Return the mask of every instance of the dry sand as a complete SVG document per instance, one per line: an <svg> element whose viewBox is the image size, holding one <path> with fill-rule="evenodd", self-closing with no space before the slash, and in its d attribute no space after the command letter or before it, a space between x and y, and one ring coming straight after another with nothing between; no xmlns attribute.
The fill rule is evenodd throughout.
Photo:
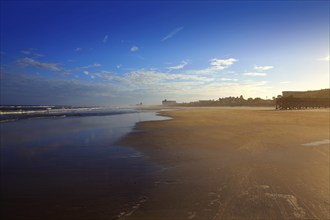
<svg viewBox="0 0 330 220"><path fill-rule="evenodd" d="M149 159L162 167L161 171L155 172L155 180L154 185L141 203L137 204L131 212L122 213L122 217L126 219L279 219L329 219L329 110L274 111L270 109L254 108L183 108L175 111L163 111L160 115L169 116L174 120L139 123L134 132L123 139L122 144L133 146L146 155Z"/></svg>

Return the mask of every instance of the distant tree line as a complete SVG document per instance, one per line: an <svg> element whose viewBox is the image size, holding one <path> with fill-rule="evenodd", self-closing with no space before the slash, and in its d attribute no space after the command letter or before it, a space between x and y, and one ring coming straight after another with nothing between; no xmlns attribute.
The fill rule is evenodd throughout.
<svg viewBox="0 0 330 220"><path fill-rule="evenodd" d="M245 99L242 95L238 97L233 97L231 96L214 100L202 100L186 103L176 103L176 101L169 101L165 99L162 104L169 106L185 106L189 107L202 106L200 107L207 106L255 106L274 107L281 110L292 109L322 108L330 108L330 89L320 89L322 90L304 91L283 91L281 96L279 94L277 98L272 97L272 99L252 98Z"/></svg>
<svg viewBox="0 0 330 220"><path fill-rule="evenodd" d="M263 99L258 97L256 98L251 98L245 99L242 95L238 97L233 97L231 96L223 98L220 98L216 100L202 100L186 103L177 103L176 106L193 106L191 107L198 106L275 106L275 97L272 98L274 99Z"/></svg>

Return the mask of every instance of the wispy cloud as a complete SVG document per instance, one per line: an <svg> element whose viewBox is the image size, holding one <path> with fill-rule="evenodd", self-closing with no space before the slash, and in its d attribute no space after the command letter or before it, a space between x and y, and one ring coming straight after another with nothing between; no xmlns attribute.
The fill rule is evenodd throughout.
<svg viewBox="0 0 330 220"><path fill-rule="evenodd" d="M280 84L289 84L291 82L287 81L284 81L280 82Z"/></svg>
<svg viewBox="0 0 330 220"><path fill-rule="evenodd" d="M61 72L61 74L66 75L79 71L92 68L101 67L102 65L98 63L96 63L89 65L71 68L70 69L68 68L61 67L60 64L54 63L49 63L41 62L31 58L25 57L26 58L17 59L15 63L22 67L33 67L44 70L54 72Z"/></svg>
<svg viewBox="0 0 330 220"><path fill-rule="evenodd" d="M221 81L238 81L238 79L228 78L220 78Z"/></svg>
<svg viewBox="0 0 330 220"><path fill-rule="evenodd" d="M52 63L45 63L39 62L31 58L30 58L24 57L26 58L23 58L16 60L16 63L21 66L25 67L30 66L45 70L50 71L57 72L62 70L59 65L60 64Z"/></svg>
<svg viewBox="0 0 330 220"><path fill-rule="evenodd" d="M131 52L135 52L139 50L139 47L135 46L132 46L130 49Z"/></svg>
<svg viewBox="0 0 330 220"><path fill-rule="evenodd" d="M188 71L178 68L178 73L165 72L157 69L141 69L129 71L123 74L119 74L115 72L94 70L92 68L101 67L101 64L93 64L70 69L71 72L80 70L80 77L86 80L80 82L76 80L61 80L51 81L51 84L41 87L46 90L49 87L54 87L50 95L55 98L59 96L67 98L69 96L75 100L86 101L95 97L108 97L118 95L118 100L127 103L127 97L131 97L130 100L134 102L143 98L153 99L158 101L166 97L177 97L184 101L203 99L216 98L232 95L237 96L243 94L250 96L256 96L263 92L268 92L271 90L266 81L256 81L250 80L244 81L230 77L223 77L222 74L203 74L203 70L197 70L198 75L192 71ZM216 68L209 72L214 73L218 73L218 65L226 68L234 64L237 60L233 58L222 60L218 59L210 61L210 65L209 69ZM48 67L49 63L42 63L37 61L25 60L24 64L28 63L39 68L56 70ZM72 86L56 93L55 89L65 88L60 85ZM65 68L57 66L63 72ZM37 88L35 90L39 93L41 90ZM186 65L183 61L180 65ZM87 77L91 81L86 81ZM86 92L81 90L86 88ZM76 98L70 96L74 94ZM37 92L32 94L37 95ZM101 102L99 98L96 99Z"/></svg>
<svg viewBox="0 0 330 220"><path fill-rule="evenodd" d="M106 43L108 39L108 35L105 35L103 39L103 43Z"/></svg>
<svg viewBox="0 0 330 220"><path fill-rule="evenodd" d="M84 74L91 77L93 80L95 78L94 74L93 74L88 71L83 71Z"/></svg>
<svg viewBox="0 0 330 220"><path fill-rule="evenodd" d="M54 63L49 63L41 62L37 59L27 58L18 59L16 62L23 66L29 66L45 70L59 73L59 75L70 74L74 74L89 85L99 84L105 85L100 91L93 86L90 91L97 91L96 94L106 94L108 90L106 85L111 85L120 96L124 94L131 97L148 97L158 97L157 99L168 97L182 97L183 101L190 101L186 98L190 96L193 100L205 98L217 98L218 95L224 96L229 95L242 95L240 94L253 95L262 92L267 92L271 90L266 81L254 82L253 80L261 79L267 74L259 71L254 71L238 74L229 74L227 69L233 66L239 60L234 58L222 59L216 58L210 59L208 65L204 68L193 70L187 69L188 61L183 59L180 63L170 64L168 68L141 69L133 70L121 69L118 73L101 68L102 65L98 63L76 67L68 67ZM249 80L243 81L242 75L251 76ZM113 67L121 68L122 64ZM171 93L174 96L166 96ZM175 73L171 72L176 69ZM69 79L68 77L63 79Z"/></svg>
<svg viewBox="0 0 330 220"><path fill-rule="evenodd" d="M82 51L82 48L78 47L74 50L77 52Z"/></svg>
<svg viewBox="0 0 330 220"><path fill-rule="evenodd" d="M93 72L84 71L85 75L98 77L105 80L118 83L124 87L122 88L146 88L157 87L161 85L171 84L174 83L178 85L182 84L186 85L190 83L195 85L197 84L209 82L216 80L212 77L198 76L194 75L184 74L179 74L165 73L157 70L147 69L138 69L140 70L131 71L126 73L122 75L118 75L114 73L106 71L97 72L91 73Z"/></svg>
<svg viewBox="0 0 330 220"><path fill-rule="evenodd" d="M31 51L23 50L19 52L23 54L30 55L32 52Z"/></svg>
<svg viewBox="0 0 330 220"><path fill-rule="evenodd" d="M248 76L266 76L267 74L268 73L256 72L246 72L248 73L243 73L243 75Z"/></svg>
<svg viewBox="0 0 330 220"><path fill-rule="evenodd" d="M181 63L179 65L170 67L167 67L167 69L171 70L169 71L183 69L188 63L188 62L184 60L185 61L181 61Z"/></svg>
<svg viewBox="0 0 330 220"><path fill-rule="evenodd" d="M81 69L86 69L90 68L99 67L103 65L96 63L94 64L93 64L85 66L79 67Z"/></svg>
<svg viewBox="0 0 330 220"><path fill-rule="evenodd" d="M1 98L1 104L6 103L35 104L46 104L55 105L53 104L61 105L65 104L72 105L87 105L110 104L114 97L118 96L117 101L119 102L123 99L119 95L123 95L122 93L118 94L119 89L114 85L109 82L103 84L101 83L72 80L53 78L48 78L36 75L26 74L3 73L7 75L1 80L1 90L0 94Z"/></svg>
<svg viewBox="0 0 330 220"><path fill-rule="evenodd" d="M20 51L20 53L27 55L33 56L36 57L42 57L45 55L34 52L38 49L30 48L29 49L23 50Z"/></svg>
<svg viewBox="0 0 330 220"><path fill-rule="evenodd" d="M223 59L222 59L215 58L211 59L208 67L204 69L192 70L187 71L189 74L200 75L214 74L218 73L223 70L230 67L231 66L235 63L238 62L238 59L233 58Z"/></svg>
<svg viewBox="0 0 330 220"><path fill-rule="evenodd" d="M162 37L161 41L165 41L171 38L183 29L185 27L179 27L173 30L167 35L163 38Z"/></svg>
<svg viewBox="0 0 330 220"><path fill-rule="evenodd" d="M76 67L72 69L64 69L62 70L62 74L66 75L69 74L74 73L72 72L77 72L83 70L93 68L100 67L103 65L96 63L94 64L89 65L78 67Z"/></svg>
<svg viewBox="0 0 330 220"><path fill-rule="evenodd" d="M127 83L132 86L137 87L141 87L141 86L146 88L151 87L155 87L168 86L172 84L187 86L187 82L191 85L197 85L202 84L213 81L214 79L215 78L201 76L181 74L170 74L161 72L154 70L145 70L141 69L143 70L134 71L127 74L124 77Z"/></svg>
<svg viewBox="0 0 330 220"><path fill-rule="evenodd" d="M266 71L274 68L274 66L254 66L254 69L258 71Z"/></svg>

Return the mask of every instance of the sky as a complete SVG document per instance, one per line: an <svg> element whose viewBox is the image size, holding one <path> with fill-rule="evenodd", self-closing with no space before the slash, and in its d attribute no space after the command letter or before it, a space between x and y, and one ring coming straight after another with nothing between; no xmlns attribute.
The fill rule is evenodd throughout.
<svg viewBox="0 0 330 220"><path fill-rule="evenodd" d="M231 96L270 98L280 95L282 91L293 90L312 90L329 88L329 1L305 1L112 1L1 1L0 29L1 83L0 103L12 105L78 105L125 106L139 103L148 104L160 104L163 99L174 100L181 102L216 99Z"/></svg>

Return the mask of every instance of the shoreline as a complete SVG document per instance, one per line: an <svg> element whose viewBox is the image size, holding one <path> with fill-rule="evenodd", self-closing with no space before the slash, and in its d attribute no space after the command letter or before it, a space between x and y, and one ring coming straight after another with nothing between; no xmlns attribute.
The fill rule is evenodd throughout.
<svg viewBox="0 0 330 220"><path fill-rule="evenodd" d="M304 218L325 219L329 214L329 198L325 195L329 195L329 144L325 143L314 147L307 147L302 145L329 138L329 110L267 111L270 109L250 108L197 107L199 108L182 108L170 111L160 111L158 115L174 118L170 120L138 123L133 131L121 140L121 144L133 147L144 154L146 158L156 164L160 165L162 169L154 173L156 179L146 196L146 201L131 215L130 219L219 219L235 218L246 219L250 218L259 219L267 218L272 219L299 219Z"/></svg>

